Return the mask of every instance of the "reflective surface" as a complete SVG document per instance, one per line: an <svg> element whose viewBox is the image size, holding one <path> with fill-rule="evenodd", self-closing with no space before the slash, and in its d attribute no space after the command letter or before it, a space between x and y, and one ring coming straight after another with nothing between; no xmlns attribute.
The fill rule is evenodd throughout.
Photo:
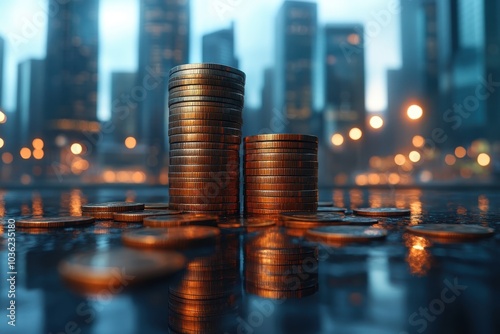
<svg viewBox="0 0 500 334"><path fill-rule="evenodd" d="M339 247L318 246L317 291L290 299L267 299L247 292L245 276L248 272L246 257L251 255L252 240L276 228L222 230L221 244L202 249L185 251L193 266L206 257L215 257L228 262L223 274L231 283L222 288L231 290L231 298L204 309L204 320L217 319L224 322L222 333L500 333L500 246L500 193L492 191L468 190L457 191L411 190L352 190L321 191L321 201L333 201L334 206L351 208L394 206L411 208L412 214L408 217L382 218L375 227L388 229L388 239L367 244L352 244ZM167 202L167 190L160 188L140 188L135 190L111 189L16 191L0 191L0 215L3 219L0 248L2 292L0 296L1 310L0 332L5 333L169 333L169 322L182 318L190 329L200 328L192 312L196 311L196 304L186 302L178 292L175 306L183 315L172 316L169 306L174 304L168 288L188 294L201 286L191 267L170 279L128 289L114 296L109 293L86 295L65 286L56 269L61 260L72 253L90 250L105 250L122 246L122 231L141 228L141 224L100 221L93 226L52 230L16 230L16 328L7 325L7 260L7 219L30 215L52 216L62 214L80 215L81 204L117 200L148 202ZM405 226L424 223L473 223L495 228L496 233L493 237L476 241L442 243L405 233ZM281 228L280 234L301 235ZM214 317L219 311L225 315Z"/></svg>

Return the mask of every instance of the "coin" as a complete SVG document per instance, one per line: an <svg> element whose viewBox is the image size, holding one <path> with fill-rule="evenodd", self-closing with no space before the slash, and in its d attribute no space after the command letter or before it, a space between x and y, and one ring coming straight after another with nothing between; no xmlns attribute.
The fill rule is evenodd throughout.
<svg viewBox="0 0 500 334"><path fill-rule="evenodd" d="M283 291L277 290L270 290L254 286L248 283L245 287L246 292L252 294L260 296L264 298L277 299L287 299L296 298L298 299L313 295L318 291L318 286L313 287L304 289L284 290Z"/></svg>
<svg viewBox="0 0 500 334"><path fill-rule="evenodd" d="M160 228L158 227L175 227L187 225L195 225L212 226L216 226L218 218L216 215L210 215L188 214L183 214L179 215L159 216L144 218L144 226Z"/></svg>
<svg viewBox="0 0 500 334"><path fill-rule="evenodd" d="M209 156L205 155L203 156L178 156L170 157L170 163L172 166L187 165L225 165L229 163L239 164L239 156L235 155L231 156Z"/></svg>
<svg viewBox="0 0 500 334"><path fill-rule="evenodd" d="M114 219L113 218L114 212L92 212L82 211L82 216L87 217L91 217L95 219L102 220Z"/></svg>
<svg viewBox="0 0 500 334"><path fill-rule="evenodd" d="M145 205L141 203L121 202L105 202L103 203L93 203L80 206L82 211L93 212L115 212L126 211L143 210Z"/></svg>
<svg viewBox="0 0 500 334"><path fill-rule="evenodd" d="M211 126L183 126L181 127L169 128L168 135L191 134L215 134L226 135L241 136L241 130L234 128L219 127Z"/></svg>
<svg viewBox="0 0 500 334"><path fill-rule="evenodd" d="M88 225L95 222L94 218L90 217L81 217L63 216L58 217L50 217L32 218L28 218L22 219L16 222L16 227L31 228L54 228L67 227Z"/></svg>
<svg viewBox="0 0 500 334"><path fill-rule="evenodd" d="M229 211L233 212L235 210L239 210L239 203L228 203L220 204L222 203L214 204L213 203L207 204L195 204L175 203L171 203L171 206L179 210L188 212L193 211L206 211L204 212L213 211Z"/></svg>
<svg viewBox="0 0 500 334"><path fill-rule="evenodd" d="M317 176L264 176L258 175L254 176L250 175L245 175L244 178L245 184L251 183L266 184L278 184L282 185L287 184L306 184L315 187L313 189L317 188L317 184L318 180Z"/></svg>
<svg viewBox="0 0 500 334"><path fill-rule="evenodd" d="M308 259L307 263L301 263L289 265L267 265L256 262L247 262L245 265L245 272L257 272L263 275L280 275L285 276L293 274L317 274L318 270L318 261L315 262Z"/></svg>
<svg viewBox="0 0 500 334"><path fill-rule="evenodd" d="M312 149L308 149L286 148L271 148L269 149L244 149L244 153L247 154L310 154L315 155L317 154L317 150Z"/></svg>
<svg viewBox="0 0 500 334"><path fill-rule="evenodd" d="M334 203L333 202L329 202L321 201L322 202L318 202L318 207L333 207Z"/></svg>
<svg viewBox="0 0 500 334"><path fill-rule="evenodd" d="M180 79L176 80L171 80L169 83L168 88L171 89L179 87L192 86L196 86L200 85L205 86L211 86L222 87L237 91L244 93L245 89L244 85L234 81L209 79Z"/></svg>
<svg viewBox="0 0 500 334"><path fill-rule="evenodd" d="M295 192L299 193L304 191L305 192L317 192L317 185L313 183L306 184L302 183L290 183L276 184L254 183L244 183L245 191L253 193L268 192L268 191L275 192L285 192L290 193Z"/></svg>
<svg viewBox="0 0 500 334"><path fill-rule="evenodd" d="M325 212L340 213L344 213L348 210L346 208L332 207L320 207L318 202L318 207L317 211L320 212Z"/></svg>
<svg viewBox="0 0 500 334"><path fill-rule="evenodd" d="M291 212L304 211L304 210L292 208L282 209L266 209L258 208L248 207L244 209L247 214L260 215L278 215L284 212ZM312 209L308 211L314 211L316 210Z"/></svg>
<svg viewBox="0 0 500 334"><path fill-rule="evenodd" d="M197 96L195 97L204 97L202 98L208 97L212 98L217 97L233 100L237 102L243 102L244 98L243 94L223 89L211 88L213 89L196 89L192 88L187 90L181 89L174 89L169 91L169 100L173 100L177 98Z"/></svg>
<svg viewBox="0 0 500 334"><path fill-rule="evenodd" d="M126 222L143 222L144 218L148 217L164 215L177 215L183 213L176 210L143 210L145 211L140 211L122 212L114 213L113 218L115 221Z"/></svg>
<svg viewBox="0 0 500 334"><path fill-rule="evenodd" d="M245 176L308 176L317 177L318 173L318 169L294 168L275 168L259 169L255 169L245 168Z"/></svg>
<svg viewBox="0 0 500 334"><path fill-rule="evenodd" d="M315 136L296 134L259 134L261 135L249 136L244 139L246 143L258 142L281 141L292 141L305 142L318 143L318 138Z"/></svg>
<svg viewBox="0 0 500 334"><path fill-rule="evenodd" d="M171 196L170 200L170 204L194 204L209 205L207 204L239 203L239 195L227 196L213 196L209 197L204 195L198 196L190 195L192 196L182 196L176 195L178 196Z"/></svg>
<svg viewBox="0 0 500 334"><path fill-rule="evenodd" d="M245 189L245 196L258 197L292 197L296 198L309 197L314 197L317 201L318 191L316 190L257 190Z"/></svg>
<svg viewBox="0 0 500 334"><path fill-rule="evenodd" d="M318 168L318 162L314 161L254 161L248 162L248 161L243 164L246 169L254 169L277 168L292 168L311 169Z"/></svg>
<svg viewBox="0 0 500 334"><path fill-rule="evenodd" d="M256 196L252 196L245 194L245 201L249 203L288 203L297 204L312 203L317 204L317 197L294 197L290 196L286 197L276 197Z"/></svg>
<svg viewBox="0 0 500 334"><path fill-rule="evenodd" d="M218 171L202 172L169 172L169 177L172 182L177 182L181 181L190 182L204 182L216 184L220 188L228 187L235 185L233 184L239 185L239 173L231 168L226 167L232 165L227 164Z"/></svg>
<svg viewBox="0 0 500 334"><path fill-rule="evenodd" d="M190 78L190 79L197 78L209 78L213 77L215 78L219 77L223 79L231 79L240 83L243 84L245 83L245 76L240 74L236 74L228 71L223 70L209 69L187 69L185 70L177 71L170 74L170 80Z"/></svg>
<svg viewBox="0 0 500 334"><path fill-rule="evenodd" d="M170 157L183 156L224 156L228 157L229 156L239 160L239 152L234 150L227 150L219 149L221 150L213 149L179 149L173 150L171 149L169 153Z"/></svg>
<svg viewBox="0 0 500 334"><path fill-rule="evenodd" d="M187 120L181 120L175 121L169 120L169 128L184 127L201 127L199 126L208 127L221 127L235 129L241 129L241 124L236 122L225 121L215 120L185 119Z"/></svg>
<svg viewBox="0 0 500 334"><path fill-rule="evenodd" d="M144 209L147 210L158 210L169 209L169 204L167 203L145 203L144 205Z"/></svg>
<svg viewBox="0 0 500 334"><path fill-rule="evenodd" d="M350 225L371 225L378 224L379 222L377 219L366 217L349 216L342 218L342 221L349 224Z"/></svg>
<svg viewBox="0 0 500 334"><path fill-rule="evenodd" d="M284 220L302 221L317 222L322 222L326 223L331 222L339 222L343 219L343 215L337 213L317 212L295 212L291 213L282 213L280 217Z"/></svg>
<svg viewBox="0 0 500 334"><path fill-rule="evenodd" d="M287 203L277 202L267 203L249 202L247 199L245 202L245 208L250 209L260 209L283 210L306 211L315 211L317 208L317 202L307 203L301 203L293 202Z"/></svg>
<svg viewBox="0 0 500 334"><path fill-rule="evenodd" d="M169 196L193 196L197 197L202 196L206 196L207 198L211 198L220 196L224 197L231 196L238 196L240 192L238 188L220 189L215 194L210 194L203 189L197 188L169 188Z"/></svg>
<svg viewBox="0 0 500 334"><path fill-rule="evenodd" d="M286 149L284 148L293 149L307 149L317 151L318 149L318 144L310 142L286 141L267 141L269 142L263 141L265 142L245 142L244 145L245 150L249 151L249 150L272 149Z"/></svg>
<svg viewBox="0 0 500 334"><path fill-rule="evenodd" d="M200 69L214 70L228 72L239 76L245 79L246 75L243 71L242 71L232 67L224 65L208 63L198 63L194 64L189 64L179 65L174 67L170 70L169 75L173 75L172 74L180 71Z"/></svg>
<svg viewBox="0 0 500 334"><path fill-rule="evenodd" d="M227 107L228 105L234 108L242 108L244 104L244 100L237 100L229 98L218 97L208 96L185 96L181 97L169 97L168 103L169 107L178 104L182 105L187 102L203 102L201 103L210 102L214 102L222 105Z"/></svg>
<svg viewBox="0 0 500 334"><path fill-rule="evenodd" d="M141 252L129 249L119 248L118 249L93 251L85 253L80 253L72 255L62 261L59 266L59 272L65 281L78 285L90 286L97 290L105 289L105 291L110 292L119 291L126 286L133 285L149 280L171 275L183 269L186 263L186 258L181 254L174 252Z"/></svg>
<svg viewBox="0 0 500 334"><path fill-rule="evenodd" d="M229 122L234 123L238 126L235 127L242 127L243 121L240 110L237 114L233 114L220 112L214 112L210 113L204 112L189 112L185 111L181 108L170 108L169 122L177 122L186 120L199 121ZM216 109L221 110L220 107Z"/></svg>
<svg viewBox="0 0 500 334"><path fill-rule="evenodd" d="M412 233L424 236L440 238L461 239L467 239L487 237L494 235L494 229L476 225L450 224L422 224L424 225L419 225L408 227L407 226L407 230Z"/></svg>
<svg viewBox="0 0 500 334"><path fill-rule="evenodd" d="M125 245L134 247L157 248L182 248L201 245L207 242L213 242L219 236L220 232L218 228L205 226L182 226L184 227L161 228L153 228L136 230L122 234L122 240Z"/></svg>
<svg viewBox="0 0 500 334"><path fill-rule="evenodd" d="M360 208L358 209L353 209L353 213L357 215L368 216L379 216L383 217L388 216L403 216L410 215L411 211L409 209L389 208Z"/></svg>
<svg viewBox="0 0 500 334"><path fill-rule="evenodd" d="M261 228L268 227L276 225L276 220L263 218L244 218L246 219L238 218L220 222L216 225L222 229L242 229Z"/></svg>
<svg viewBox="0 0 500 334"><path fill-rule="evenodd" d="M181 142L177 143L172 143L170 146L171 150L197 149L201 149L226 150L230 150L239 151L240 144L232 144L212 142Z"/></svg>
<svg viewBox="0 0 500 334"><path fill-rule="evenodd" d="M240 94L244 94L244 89L242 90L239 88L244 86L240 85L233 85L233 87L238 87L238 89L232 89L228 87L224 87L215 85L207 85L195 84L197 85L172 86L169 90L170 93L174 92L191 91L200 91L204 92L213 90L231 92L236 92Z"/></svg>
<svg viewBox="0 0 500 334"><path fill-rule="evenodd" d="M387 233L385 230L370 227L354 226L328 226L324 227L314 228L306 231L306 238L313 241L324 242L365 242L377 239L382 239L386 237Z"/></svg>
<svg viewBox="0 0 500 334"><path fill-rule="evenodd" d="M221 143L236 144L240 144L241 140L240 136L229 135L209 134L180 134L178 135L173 135L169 136L169 141L172 145L173 143L192 142L210 142Z"/></svg>
<svg viewBox="0 0 500 334"><path fill-rule="evenodd" d="M310 161L317 162L317 154L311 154L307 153L303 154L295 153L259 153L255 154L245 154L244 159L245 162L260 161Z"/></svg>

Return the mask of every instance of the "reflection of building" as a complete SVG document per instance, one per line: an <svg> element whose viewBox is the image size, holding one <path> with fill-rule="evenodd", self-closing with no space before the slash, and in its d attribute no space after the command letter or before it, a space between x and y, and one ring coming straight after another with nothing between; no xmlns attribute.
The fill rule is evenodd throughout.
<svg viewBox="0 0 500 334"><path fill-rule="evenodd" d="M288 121L287 130L291 132L310 132L309 124L313 111L313 90L314 54L316 47L317 25L317 3L294 1L285 1L280 9L277 17L276 42L276 53L274 90L275 100L274 107L282 110Z"/></svg>
<svg viewBox="0 0 500 334"><path fill-rule="evenodd" d="M3 91L4 73L4 67L5 47L5 43L4 39L0 36L0 108L2 107L3 103Z"/></svg>
<svg viewBox="0 0 500 334"><path fill-rule="evenodd" d="M168 84L168 72L172 67L188 62L189 56L189 43L190 9L189 0L141 0L139 43L139 60L137 86L144 88L137 95L134 102L140 102L139 111L141 118L139 143L151 147L151 156L148 163L150 168L157 172L161 167L166 146L167 135L165 130L167 109L166 102L166 95ZM133 99L135 95L131 94Z"/></svg>
<svg viewBox="0 0 500 334"><path fill-rule="evenodd" d="M45 60L31 59L23 62L18 65L17 94L17 112L19 123L18 134L20 141L20 145L29 145L34 138L42 137L44 133L42 126L43 120L44 93L42 88L45 84L44 71Z"/></svg>
<svg viewBox="0 0 500 334"><path fill-rule="evenodd" d="M128 136L137 137L138 133L138 127L137 120L138 118L136 105L131 105L120 103L123 101L123 97L130 95L134 87L136 80L136 74L127 72L112 72L111 87L111 102L112 110L111 121L113 125L113 138L116 143L123 143Z"/></svg>
<svg viewBox="0 0 500 334"><path fill-rule="evenodd" d="M325 65L326 86L325 93L325 108L330 113L329 121L333 123L334 131L347 137L350 129L354 127L358 127L364 132L364 127L366 114L365 105L365 62L364 64L365 53L363 37L363 27L359 25L330 25L325 28L325 46L326 50ZM330 138L333 133L328 133L326 137Z"/></svg>
<svg viewBox="0 0 500 334"><path fill-rule="evenodd" d="M235 55L234 26L234 22L230 28L217 31L207 34L203 36L203 62L208 63L214 63L221 64L238 68L238 61Z"/></svg>

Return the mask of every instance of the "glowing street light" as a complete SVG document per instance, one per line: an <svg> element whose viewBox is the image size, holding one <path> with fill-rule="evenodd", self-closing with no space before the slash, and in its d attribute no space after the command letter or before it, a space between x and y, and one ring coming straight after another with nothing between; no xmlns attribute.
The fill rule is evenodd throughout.
<svg viewBox="0 0 500 334"><path fill-rule="evenodd" d="M362 135L363 135L362 131L358 128L352 128L349 133L349 137L353 140L356 141L360 139L361 139Z"/></svg>
<svg viewBox="0 0 500 334"><path fill-rule="evenodd" d="M344 142L344 137L340 134L337 133L332 136L331 141L334 146L341 146Z"/></svg>
<svg viewBox="0 0 500 334"><path fill-rule="evenodd" d="M384 120L379 116L375 116L371 117L369 122L371 127L374 129L378 129L382 128L384 124Z"/></svg>
<svg viewBox="0 0 500 334"><path fill-rule="evenodd" d="M407 110L407 114L410 119L412 120L416 120L420 119L423 115L423 108L417 105L411 105Z"/></svg>

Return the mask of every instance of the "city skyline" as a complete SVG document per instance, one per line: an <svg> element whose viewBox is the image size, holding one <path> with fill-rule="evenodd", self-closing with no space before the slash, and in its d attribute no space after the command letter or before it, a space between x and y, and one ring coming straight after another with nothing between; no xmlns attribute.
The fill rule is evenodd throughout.
<svg viewBox="0 0 500 334"><path fill-rule="evenodd" d="M240 67L247 72L247 100L252 107L258 107L260 103L260 93L263 86L264 69L273 65L273 55L274 23L281 0L248 2L232 2L231 7L222 0L224 7L215 7L216 1L205 2L192 0L191 47L190 62L198 62L202 61L202 35L230 27L231 22L235 20L236 42L236 55L240 60ZM100 26L99 83L98 116L100 120L107 120L111 115L111 72L131 72L137 70L137 57L139 14L138 0L122 2L114 0L102 0L100 6ZM399 65L398 32L399 20L396 16L389 18L389 24L374 35L374 42L367 46L367 108L372 111L385 109L385 69ZM22 10L12 4L0 4L1 13L6 13L10 10L13 14L5 18L6 25L0 29L0 34L10 41L7 36L22 32L24 18L34 22L36 29L34 36L22 42L14 49L8 44L6 82L15 82L16 73L9 65L28 58L44 58L46 28L32 19L43 11L38 1L27 0ZM376 12L386 10L388 5L387 1L375 1L363 6L363 10L359 11L351 2L342 0L334 3L320 0L318 4L319 8L319 25L330 22L348 23L367 22L376 23ZM13 111L15 93L10 88L6 95L6 110ZM259 24L255 25L255 16L260 18ZM316 101L322 101L322 96L317 96ZM382 58L381 51L385 50Z"/></svg>

